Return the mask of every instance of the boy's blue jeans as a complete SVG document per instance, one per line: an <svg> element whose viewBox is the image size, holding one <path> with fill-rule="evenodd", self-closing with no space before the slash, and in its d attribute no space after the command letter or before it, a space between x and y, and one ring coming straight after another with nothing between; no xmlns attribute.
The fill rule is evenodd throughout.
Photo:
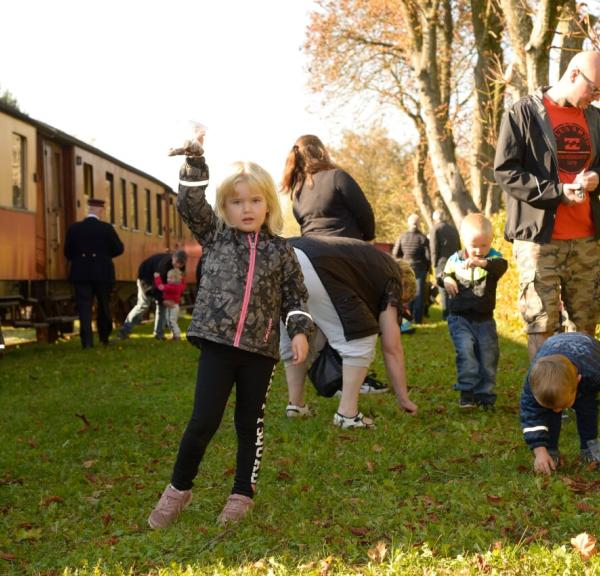
<svg viewBox="0 0 600 576"><path fill-rule="evenodd" d="M472 393L478 403L492 405L495 401L497 396L494 392L499 355L499 350L496 324L493 319L480 322L471 321L461 316L450 314L448 318L448 328L456 350L456 361L457 381L453 389L463 392Z"/></svg>

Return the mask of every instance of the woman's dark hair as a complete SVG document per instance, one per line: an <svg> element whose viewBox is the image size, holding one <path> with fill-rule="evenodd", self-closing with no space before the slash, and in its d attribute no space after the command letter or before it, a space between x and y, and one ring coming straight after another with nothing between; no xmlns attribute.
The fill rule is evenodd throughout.
<svg viewBox="0 0 600 576"><path fill-rule="evenodd" d="M296 142L288 154L285 165L284 172L281 184L281 191L292 195L296 194L302 187L307 180L309 187L313 186L312 175L321 171L336 168L335 164L331 160L327 151L323 143L317 136L311 135L302 135Z"/></svg>

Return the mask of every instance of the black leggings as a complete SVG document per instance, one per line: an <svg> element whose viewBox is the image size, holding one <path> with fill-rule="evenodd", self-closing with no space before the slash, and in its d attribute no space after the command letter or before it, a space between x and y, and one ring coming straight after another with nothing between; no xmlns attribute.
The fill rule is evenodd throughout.
<svg viewBox="0 0 600 576"><path fill-rule="evenodd" d="M199 363L193 412L182 438L173 472L171 483L178 491L191 489L207 446L220 425L232 387L236 383L235 425L238 441L236 472L232 492L252 497L261 461L263 449L265 404L276 361L272 358L241 350L230 346L204 341Z"/></svg>

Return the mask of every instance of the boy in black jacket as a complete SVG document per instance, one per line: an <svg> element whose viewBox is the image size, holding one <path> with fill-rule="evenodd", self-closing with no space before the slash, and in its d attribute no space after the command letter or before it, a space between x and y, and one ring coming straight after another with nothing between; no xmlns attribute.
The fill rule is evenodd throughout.
<svg viewBox="0 0 600 576"><path fill-rule="evenodd" d="M460 234L464 250L456 252L448 260L444 269L443 278L444 287L450 298L449 305L448 328L456 350L457 383L453 387L460 392L459 407L464 409L479 406L491 408L497 399L494 391L499 355L499 349L494 314L497 282L507 270L507 262L498 251L491 248L493 233L491 222L481 214L472 213L466 216L461 223Z"/></svg>

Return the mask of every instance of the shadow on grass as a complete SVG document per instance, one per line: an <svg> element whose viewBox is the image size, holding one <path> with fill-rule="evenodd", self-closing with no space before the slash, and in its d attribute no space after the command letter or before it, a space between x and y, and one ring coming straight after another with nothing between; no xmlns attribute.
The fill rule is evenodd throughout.
<svg viewBox="0 0 600 576"><path fill-rule="evenodd" d="M387 568L409 573L408 566L451 574L463 569L459 554L471 555L464 570L478 570L477 554L496 549L496 561L520 566L523 556L536 559L535 542L546 556L577 533L596 527L597 511L587 493L575 493L563 482L564 476L594 477L576 463L575 423L566 421L562 435L567 466L551 479L533 476L530 456L522 441L518 420L518 397L528 362L523 338L500 327L501 353L496 412L459 412L454 383L454 351L438 310L432 308L430 321L404 340L411 397L420 407L416 418L401 413L391 394L361 397L361 409L376 419L376 430L340 431L330 424L337 400L316 397L311 389L307 399L316 410L315 418L288 420L284 414L287 396L281 366L277 371L266 413L266 447L254 514L234 530L223 532L214 522L231 488L236 453L231 401L221 427L209 447L196 482L194 500L175 526L161 533L147 530L146 518L168 480L182 432L191 411L198 351L185 342L155 342L148 324L129 340L83 352L76 341L11 351L0 363L0 403L2 407L0 442L0 572L59 574L64 567L78 568L83 575L99 564L101 573L144 573L171 566L164 574L183 574L188 563L199 573L321 572L329 556L328 570L368 573L369 552L380 542L396 552ZM379 352L375 366L380 378L386 375Z"/></svg>

